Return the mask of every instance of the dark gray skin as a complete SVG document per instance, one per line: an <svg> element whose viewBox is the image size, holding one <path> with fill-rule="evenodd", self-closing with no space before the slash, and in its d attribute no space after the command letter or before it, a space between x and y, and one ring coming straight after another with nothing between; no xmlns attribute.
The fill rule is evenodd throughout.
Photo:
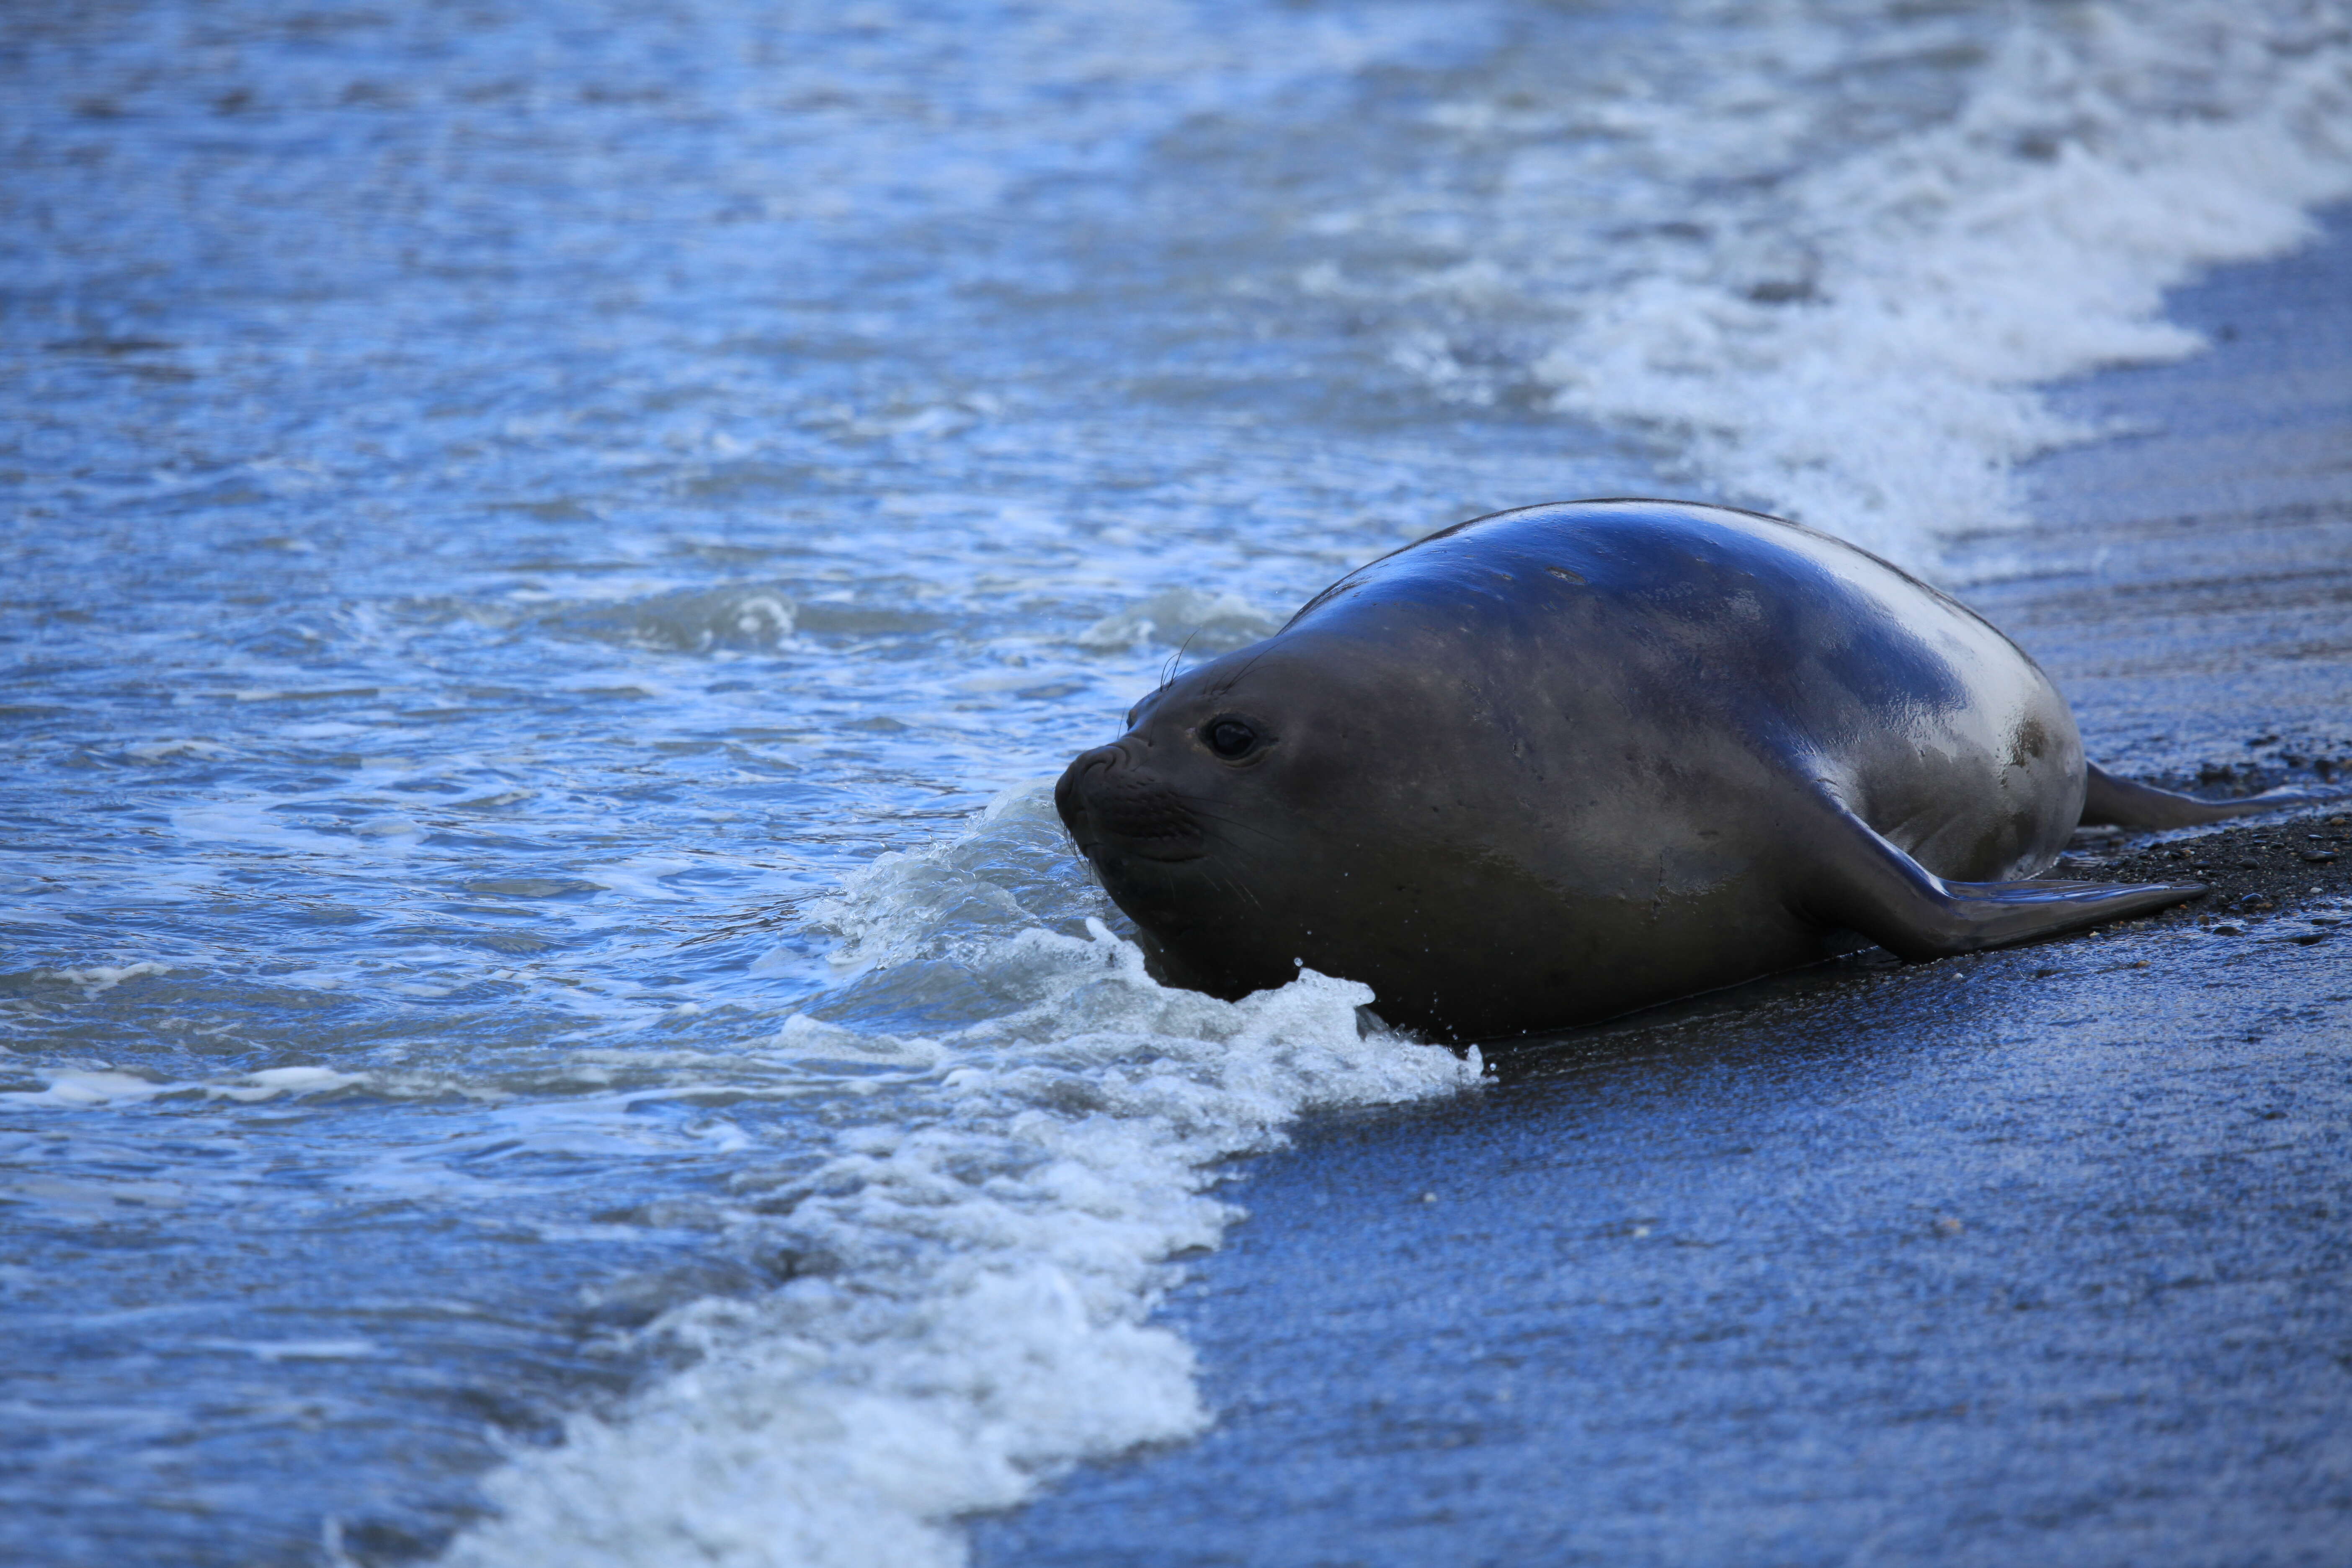
<svg viewBox="0 0 2352 1568"><path fill-rule="evenodd" d="M1446 1040L1482 1040L1568 1026L1818 960L1867 937L1912 960L1958 953L2150 912L2201 894L2202 887L2021 880L2049 867L2079 822L2179 826L2285 802L2205 803L2114 779L2086 765L2070 710L2045 675L2001 633L1948 596L1842 542L1760 514L1664 500L1612 500L1530 507L1466 522L1357 570L1312 600L1274 637L1196 668L1138 704L1126 736L1074 760L1055 791L1061 816L1113 899L1140 927L1152 969L1166 982L1231 998L1287 982L1302 966L1369 984L1384 1019Z"/></svg>

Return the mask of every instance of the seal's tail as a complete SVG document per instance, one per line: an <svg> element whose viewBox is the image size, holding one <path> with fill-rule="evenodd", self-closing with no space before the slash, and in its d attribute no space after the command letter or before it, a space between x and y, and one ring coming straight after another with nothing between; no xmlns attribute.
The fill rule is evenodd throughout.
<svg viewBox="0 0 2352 1568"><path fill-rule="evenodd" d="M2158 830L2197 826L2297 805L2352 798L2352 792L2284 788L2238 800L2211 802L2118 778L2093 765L2087 768L2087 789L2079 826L2116 826L2132 829Z"/></svg>

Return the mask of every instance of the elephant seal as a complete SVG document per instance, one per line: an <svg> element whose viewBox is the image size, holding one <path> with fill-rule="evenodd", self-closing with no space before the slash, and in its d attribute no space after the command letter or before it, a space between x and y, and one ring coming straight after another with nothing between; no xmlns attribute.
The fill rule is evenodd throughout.
<svg viewBox="0 0 2352 1568"><path fill-rule="evenodd" d="M2072 712L2047 677L2013 642L1953 599L1836 538L1757 513L1665 500L1616 500L1538 505L1465 521L1354 571L1312 599L1274 637L1192 668L1138 703L1123 738L1076 758L1055 789L1060 816L1112 899L1140 927L1150 967L1165 982L1229 998L1287 982L1302 966L1368 984L1388 1022L1459 1043L1583 1024L1852 950L1857 933L1910 960L1953 954L2147 913L2200 895L2202 886L2023 880L2048 868L2081 821L2169 827L2238 814L2270 803L2206 803L2115 779L2086 765Z"/></svg>

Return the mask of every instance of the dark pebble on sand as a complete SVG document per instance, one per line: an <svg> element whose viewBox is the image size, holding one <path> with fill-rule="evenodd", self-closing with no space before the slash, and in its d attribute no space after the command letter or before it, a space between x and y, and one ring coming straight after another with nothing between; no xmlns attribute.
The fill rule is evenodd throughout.
<svg viewBox="0 0 2352 1568"><path fill-rule="evenodd" d="M2337 854L2331 852L2305 852L2302 857L2303 861L2311 864L2329 864L2337 859Z"/></svg>

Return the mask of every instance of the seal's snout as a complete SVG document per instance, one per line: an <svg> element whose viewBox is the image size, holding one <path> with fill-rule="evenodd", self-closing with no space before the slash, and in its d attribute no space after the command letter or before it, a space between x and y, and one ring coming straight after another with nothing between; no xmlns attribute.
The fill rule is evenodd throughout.
<svg viewBox="0 0 2352 1568"><path fill-rule="evenodd" d="M1094 836L1082 782L1090 770L1109 765L1119 757L1116 747L1102 747L1082 753L1071 763L1055 784L1055 802L1057 812L1082 853L1092 853Z"/></svg>
<svg viewBox="0 0 2352 1568"><path fill-rule="evenodd" d="M1115 744L1084 752L1071 763L1055 787L1056 809L1082 853L1093 858L1102 852L1126 853L1165 861L1196 858L1207 848L1195 816L1165 782L1139 768L1125 747Z"/></svg>

